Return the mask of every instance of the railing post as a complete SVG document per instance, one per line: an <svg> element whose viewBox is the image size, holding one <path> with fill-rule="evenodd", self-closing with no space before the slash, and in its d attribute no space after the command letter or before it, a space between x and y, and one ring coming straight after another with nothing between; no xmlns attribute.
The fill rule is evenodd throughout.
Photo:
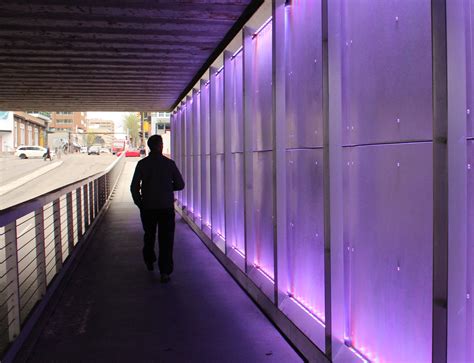
<svg viewBox="0 0 474 363"><path fill-rule="evenodd" d="M67 218L68 243L68 254L69 256L72 252L74 248L74 229L73 208L73 203L72 192L68 192L66 196Z"/></svg>
<svg viewBox="0 0 474 363"><path fill-rule="evenodd" d="M98 213L100 209L99 200L100 202L99 195L99 180L97 179L95 180L94 181L94 217L97 216Z"/></svg>
<svg viewBox="0 0 474 363"><path fill-rule="evenodd" d="M88 184L89 198L89 224L93 223L94 217L95 206L94 199L95 192L94 190L94 186L95 182L93 181L92 181Z"/></svg>
<svg viewBox="0 0 474 363"><path fill-rule="evenodd" d="M20 309L18 269L17 238L16 223L15 220L6 226L5 241L6 256L7 282L8 286L7 291L9 297L7 301L8 314L9 340L12 341L20 334Z"/></svg>
<svg viewBox="0 0 474 363"><path fill-rule="evenodd" d="M83 200L84 210L83 208L84 222L85 230L87 230L90 224L89 219L89 202L90 204L89 197L89 183L88 183L83 186Z"/></svg>
<svg viewBox="0 0 474 363"><path fill-rule="evenodd" d="M78 240L80 240L83 234L82 217L82 187L80 187L76 189L76 208L77 228L77 232Z"/></svg>
<svg viewBox="0 0 474 363"><path fill-rule="evenodd" d="M46 260L45 253L44 218L44 210L42 206L40 209L35 212L36 238L36 269L38 289L40 296L44 295L46 291L46 278Z"/></svg>
<svg viewBox="0 0 474 363"><path fill-rule="evenodd" d="M60 200L56 199L53 203L54 232L55 252L56 272L60 270L62 266L62 243L61 228L60 205Z"/></svg>

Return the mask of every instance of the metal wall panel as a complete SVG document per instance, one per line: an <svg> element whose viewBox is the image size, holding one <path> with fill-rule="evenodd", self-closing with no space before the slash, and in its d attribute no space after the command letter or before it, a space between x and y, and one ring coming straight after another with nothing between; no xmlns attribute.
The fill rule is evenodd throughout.
<svg viewBox="0 0 474 363"><path fill-rule="evenodd" d="M343 144L364 144L413 140L430 140L432 133L432 106L431 15L431 0L381 2L364 0L365 1L344 1L344 10L343 81L344 85L343 100Z"/></svg>
<svg viewBox="0 0 474 363"><path fill-rule="evenodd" d="M215 148L216 154L224 154L224 91L224 74L221 70L215 77L215 81L214 83L215 89L215 103L210 103L214 105L214 109L210 110L213 115L213 120L215 124L211 126L214 128L214 137L213 141L215 144L216 150Z"/></svg>
<svg viewBox="0 0 474 363"><path fill-rule="evenodd" d="M212 187L211 191L212 197L212 229L213 233L225 238L225 230L224 197L225 199L224 190L224 155L220 154L216 155L215 162L215 171L214 175L216 179L212 181Z"/></svg>
<svg viewBox="0 0 474 363"><path fill-rule="evenodd" d="M467 159L468 164L467 167L467 191L468 197L467 204L468 208L467 229L468 236L467 267L467 289L468 293L467 297L468 301L467 306L467 320L466 324L467 328L466 337L466 344L468 361L474 361L474 334L474 140L468 141L467 150L468 154Z"/></svg>
<svg viewBox="0 0 474 363"><path fill-rule="evenodd" d="M273 167L272 152L255 152L253 161L254 163L254 177L253 181L254 191L255 219L255 233L253 241L248 241L254 251L255 260L250 262L258 266L268 275L273 278L274 273L273 246L273 186L272 169Z"/></svg>
<svg viewBox="0 0 474 363"><path fill-rule="evenodd" d="M287 262L287 266L282 266L278 273L289 275L282 281L288 281L288 286L279 286L280 290L289 292L324 321L324 232L323 189L323 152L321 148L317 150L297 150L287 151L287 250L284 258Z"/></svg>
<svg viewBox="0 0 474 363"><path fill-rule="evenodd" d="M200 96L197 92L193 92L193 147L194 151L193 166L193 188L194 208L195 220L199 223L201 216L201 149L201 135L200 112Z"/></svg>
<svg viewBox="0 0 474 363"><path fill-rule="evenodd" d="M344 196L347 207L345 217L346 266L348 282L346 292L350 319L348 327L348 337L356 349L368 357L376 357L382 361L431 361L432 305L432 244L433 238L432 143L367 146L356 147L345 153L345 171Z"/></svg>
<svg viewBox="0 0 474 363"><path fill-rule="evenodd" d="M188 137L187 133L188 133L187 125L185 121L185 110L184 106L182 106L179 113L179 117L181 126L182 146L182 164L183 170L182 168L183 178L187 187L182 191L182 204L187 207L188 201L188 197L187 188L189 187L188 154Z"/></svg>
<svg viewBox="0 0 474 363"><path fill-rule="evenodd" d="M245 250L244 219L244 196L243 173L243 153L232 153L232 163L231 168L232 182L229 194L226 197L231 205L230 214L227 218L229 218L229 231L226 230L226 241L228 245L236 248L243 254Z"/></svg>
<svg viewBox="0 0 474 363"><path fill-rule="evenodd" d="M189 212L194 213L193 183L194 185L193 164L193 159L194 153L193 142L194 136L193 125L192 102L192 98L188 96L185 107L185 113L186 135L186 146L187 162L186 166L187 170L187 176L186 185L188 186L185 190L187 194L187 207Z"/></svg>
<svg viewBox="0 0 474 363"><path fill-rule="evenodd" d="M295 2L286 9L286 45L287 49L286 68L286 108L287 130L287 148L310 147L322 147L323 143L322 110L322 50L321 17L321 4L320 0ZM314 39L312 42L300 41L307 38Z"/></svg>
<svg viewBox="0 0 474 363"><path fill-rule="evenodd" d="M200 107L201 115L200 113L201 136L201 211L202 225L210 227L211 225L211 187L210 180L211 182L210 171L210 135L209 100L209 85L203 84L201 85L200 100ZM210 232L207 229L206 232Z"/></svg>
<svg viewBox="0 0 474 363"><path fill-rule="evenodd" d="M252 84L252 89L248 92L252 92L253 96L252 100L253 104L252 108L255 112L253 116L254 130L254 150L259 151L271 150L273 146L272 135L272 28L270 22L265 26L257 36L255 36L252 42L255 62L253 71L254 77Z"/></svg>
<svg viewBox="0 0 474 363"><path fill-rule="evenodd" d="M230 103L232 108L230 112L231 117L230 121L232 138L231 145L231 152L243 152L243 77L242 73L243 69L243 52L239 52L231 61L232 73L232 91L231 96L232 102Z"/></svg>

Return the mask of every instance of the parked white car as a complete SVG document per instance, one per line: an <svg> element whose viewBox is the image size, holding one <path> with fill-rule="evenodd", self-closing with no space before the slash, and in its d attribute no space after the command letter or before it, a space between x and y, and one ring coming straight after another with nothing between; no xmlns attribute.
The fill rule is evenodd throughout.
<svg viewBox="0 0 474 363"><path fill-rule="evenodd" d="M80 149L80 153L88 153L88 148L86 146L82 146Z"/></svg>
<svg viewBox="0 0 474 363"><path fill-rule="evenodd" d="M35 146L21 146L17 148L15 152L15 156L17 156L21 158L21 159L34 158L43 158L47 151L47 149L41 146L33 145ZM50 150L50 154L53 158L54 154L54 151Z"/></svg>

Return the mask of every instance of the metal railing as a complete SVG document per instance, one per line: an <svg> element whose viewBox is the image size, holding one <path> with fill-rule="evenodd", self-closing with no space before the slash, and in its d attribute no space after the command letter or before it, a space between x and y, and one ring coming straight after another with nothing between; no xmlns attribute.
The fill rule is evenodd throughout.
<svg viewBox="0 0 474 363"><path fill-rule="evenodd" d="M35 307L46 293L49 285L62 269L65 262L76 250L76 245L81 242L112 194L124 166L124 157L120 156L112 165L102 172L67 185L22 203L0 211L0 356L4 354L9 344L15 341Z"/></svg>

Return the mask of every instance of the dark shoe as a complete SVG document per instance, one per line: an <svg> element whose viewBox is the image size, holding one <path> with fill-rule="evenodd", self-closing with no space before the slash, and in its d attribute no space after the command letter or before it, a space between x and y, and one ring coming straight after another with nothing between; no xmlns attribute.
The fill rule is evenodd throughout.
<svg viewBox="0 0 474 363"><path fill-rule="evenodd" d="M168 283L170 280L170 276L167 274L161 274L161 280L160 278L161 283Z"/></svg>
<svg viewBox="0 0 474 363"><path fill-rule="evenodd" d="M147 262L145 263L147 268L149 271L153 271L154 269L154 263L152 262Z"/></svg>

